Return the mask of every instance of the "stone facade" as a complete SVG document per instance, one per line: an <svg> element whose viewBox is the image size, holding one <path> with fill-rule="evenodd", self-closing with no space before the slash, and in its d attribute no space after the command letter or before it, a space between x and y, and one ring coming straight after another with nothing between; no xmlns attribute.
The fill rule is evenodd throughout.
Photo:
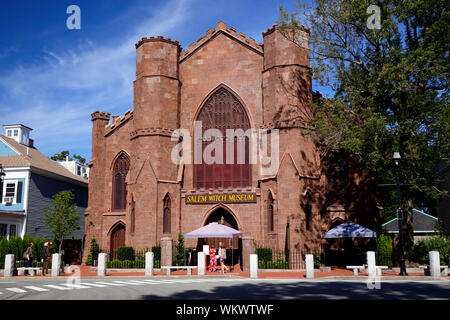
<svg viewBox="0 0 450 320"><path fill-rule="evenodd" d="M292 248L299 248L308 253L314 248L321 250L322 236L336 219L351 220L378 231L381 223L381 213L376 204L371 175L358 169L357 162L345 156L338 157L324 154L306 129L306 121L312 113L308 103L312 98L308 43L309 30L302 29L304 37L303 47L296 46L283 36L276 25L263 33L264 44L258 44L224 23L220 22L184 52L178 42L160 37L142 38L136 45L136 79L134 83L134 108L121 117L114 117L110 124L110 114L96 111L92 115L92 159L90 163L89 202L86 212L86 256L92 236L97 239L102 250L110 250L112 232L119 223L126 227L125 244L138 249L161 244L161 238L171 237L175 241L179 232L186 233L205 225L213 212L220 208L229 214L224 219L264 246L284 247L286 242ZM171 151L179 142L171 140L172 132L178 128L185 128L193 135L195 120L208 98L220 88L224 88L239 100L245 110L252 128L270 130L279 129L279 165L273 175L261 175L261 162L251 166L251 184L244 188L197 189L195 182L194 164L171 162ZM112 211L113 185L113 169L115 161L123 153L129 159L130 168L126 177L127 187L126 210ZM187 195L219 194L234 193L256 193L256 203L228 203L186 204ZM170 231L164 234L164 198L170 197ZM268 204L269 192L273 199L274 225L272 231L269 227ZM186 243L186 247L195 247L198 241L190 239ZM310 220L306 223L305 210Z"/></svg>

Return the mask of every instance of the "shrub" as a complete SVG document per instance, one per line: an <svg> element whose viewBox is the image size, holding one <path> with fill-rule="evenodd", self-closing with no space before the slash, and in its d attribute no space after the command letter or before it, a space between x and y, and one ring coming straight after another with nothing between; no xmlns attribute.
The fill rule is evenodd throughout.
<svg viewBox="0 0 450 320"><path fill-rule="evenodd" d="M119 247L118 250L117 254L118 260L122 261L127 260L134 260L134 251L133 247L129 246L122 246L124 247Z"/></svg>
<svg viewBox="0 0 450 320"><path fill-rule="evenodd" d="M176 248L176 257L175 255L176 260L175 261L177 266L184 266L185 264L185 254L184 237L182 233L179 233L178 238L178 242Z"/></svg>
<svg viewBox="0 0 450 320"><path fill-rule="evenodd" d="M154 260L157 261L155 260L160 260L161 258L161 247L159 246L154 246L152 247L152 251L154 254Z"/></svg>
<svg viewBox="0 0 450 320"><path fill-rule="evenodd" d="M384 265L390 267L392 267L393 264L392 259L392 239L389 235L385 234L380 234L377 240L377 246L378 264L380 265Z"/></svg>
<svg viewBox="0 0 450 320"><path fill-rule="evenodd" d="M314 249L312 251L313 256L314 268L320 268L321 264L322 266L321 256L318 250Z"/></svg>
<svg viewBox="0 0 450 320"><path fill-rule="evenodd" d="M5 256L9 253L9 243L7 239L5 238L4 238L0 240L0 263L2 263L3 264L5 260Z"/></svg>
<svg viewBox="0 0 450 320"><path fill-rule="evenodd" d="M268 248L257 248L256 251L257 256L259 261L266 261L264 262L272 261L272 249Z"/></svg>
<svg viewBox="0 0 450 320"><path fill-rule="evenodd" d="M91 238L90 249L90 251L86 259L85 265L91 265L91 267L94 263L94 260L98 260L99 248L99 246L95 238Z"/></svg>
<svg viewBox="0 0 450 320"><path fill-rule="evenodd" d="M428 252L431 251L438 251L440 256L440 264L446 265L449 257L450 247L450 238L441 235L439 236L433 236L422 240L417 244L414 247L413 259L417 262L425 264L429 263L429 259Z"/></svg>
<svg viewBox="0 0 450 320"><path fill-rule="evenodd" d="M288 265L287 261L280 261L282 260L274 261L265 261L259 260L258 263L258 268L263 269L288 269Z"/></svg>

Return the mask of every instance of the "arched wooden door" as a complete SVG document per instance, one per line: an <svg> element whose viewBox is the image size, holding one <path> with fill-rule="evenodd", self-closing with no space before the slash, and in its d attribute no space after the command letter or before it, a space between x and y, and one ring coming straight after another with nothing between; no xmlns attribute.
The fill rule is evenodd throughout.
<svg viewBox="0 0 450 320"><path fill-rule="evenodd" d="M125 226L122 224L118 224L111 233L111 244L110 249L111 255L111 259L117 259L117 252L119 247L125 246Z"/></svg>

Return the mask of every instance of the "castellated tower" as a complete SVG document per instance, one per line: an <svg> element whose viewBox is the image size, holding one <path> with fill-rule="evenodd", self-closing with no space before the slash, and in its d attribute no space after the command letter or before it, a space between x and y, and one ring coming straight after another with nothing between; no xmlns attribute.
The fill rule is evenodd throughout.
<svg viewBox="0 0 450 320"><path fill-rule="evenodd" d="M307 123L311 116L311 108L309 104L312 99L309 54L309 30L302 27L297 31L297 44L291 41L280 32L279 26L275 25L263 33L264 45L264 65L262 82L263 94L263 127L268 130L279 129L279 168L277 174L276 184L268 184L273 191L278 194L277 205L278 215L277 234L286 234L286 238L293 247L303 247L305 243L321 240L302 230L308 215L319 226L320 215L317 198L320 188L320 161L315 144L305 130ZM281 245L274 240L270 240L272 236L269 232L265 237L274 245ZM293 227L293 231L288 233L289 226ZM308 208L302 205L308 201Z"/></svg>
<svg viewBox="0 0 450 320"><path fill-rule="evenodd" d="M178 141L171 141L171 136L174 130L179 128L180 87L178 62L181 48L178 42L160 37L142 38L136 45L136 78L134 85L133 131L129 134L132 146L131 155L133 161L127 181L128 191L127 197L129 216L134 216L134 209L136 213L134 221L128 220L128 226L132 225L128 239L129 243L159 243L161 236L177 232L178 226L176 217L179 213L177 202L180 186L176 184L178 169L178 164L171 162L171 151ZM162 214L162 203L166 195L172 197L170 226L163 227Z"/></svg>
<svg viewBox="0 0 450 320"><path fill-rule="evenodd" d="M85 212L86 219L85 224L86 233L90 235L86 239L85 248L90 248L90 243L92 238L101 239L102 235L102 216L104 209L104 195L103 193L105 188L104 169L106 160L105 153L106 146L105 141L105 128L110 119L110 114L108 113L97 111L91 114L91 119L93 123L92 134L92 153L91 160L89 164L90 168L90 178L88 192L88 207ZM90 250L85 250L83 259L85 259Z"/></svg>
<svg viewBox="0 0 450 320"><path fill-rule="evenodd" d="M175 143L170 141L170 137L173 131L179 127L179 103L180 86L178 70L178 64L180 49L178 41L172 41L161 37L140 40L136 45L136 79L134 83L134 132L130 135L135 147L136 158L138 162L149 157L158 179L175 180L177 170L168 170L170 166L174 166L170 160L171 151Z"/></svg>
<svg viewBox="0 0 450 320"><path fill-rule="evenodd" d="M302 27L297 32L297 44L287 39L280 31L277 25L275 25L263 33L264 45L263 95L264 101L264 125L271 127L294 127L302 124L310 112L307 104L311 99L311 83L309 58L310 54L309 49L309 30Z"/></svg>

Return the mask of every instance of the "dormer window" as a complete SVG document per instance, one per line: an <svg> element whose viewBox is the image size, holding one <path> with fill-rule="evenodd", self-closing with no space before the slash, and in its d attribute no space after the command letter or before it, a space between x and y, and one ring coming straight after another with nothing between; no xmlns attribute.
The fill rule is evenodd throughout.
<svg viewBox="0 0 450 320"><path fill-rule="evenodd" d="M18 129L15 129L14 132L14 136L17 137L18 135Z"/></svg>
<svg viewBox="0 0 450 320"><path fill-rule="evenodd" d="M7 130L7 136L10 137L12 136L12 130Z"/></svg>

